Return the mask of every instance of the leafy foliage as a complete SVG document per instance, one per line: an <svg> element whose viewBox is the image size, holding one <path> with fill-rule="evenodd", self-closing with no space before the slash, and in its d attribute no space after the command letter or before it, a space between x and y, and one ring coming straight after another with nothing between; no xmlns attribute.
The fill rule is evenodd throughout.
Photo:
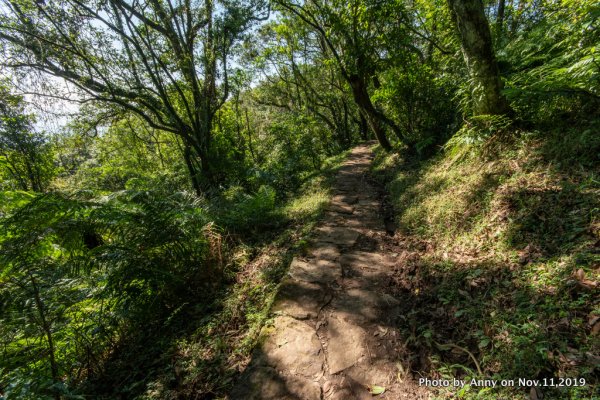
<svg viewBox="0 0 600 400"><path fill-rule="evenodd" d="M576 3L564 1L561 7L555 7L549 2L543 2L540 7L541 18L534 23L529 23L500 53L504 60L511 67L507 70L509 87L507 92L524 117L541 124L551 123L555 121L564 122L570 118L598 119L600 68L597 61L600 38L598 34L598 20L600 10L594 1L585 1Z"/></svg>
<svg viewBox="0 0 600 400"><path fill-rule="evenodd" d="M233 232L237 232L260 231L277 222L275 213L276 201L276 193L274 189L268 186L261 186L256 193L250 194L245 193L243 188L234 186L230 188L222 194L223 198L219 203L219 208L217 220L222 226L227 227Z"/></svg>
<svg viewBox="0 0 600 400"><path fill-rule="evenodd" d="M52 161L52 150L46 136L42 133L33 130L33 116L25 113L22 97L12 95L4 85L0 85L0 180L0 187L6 189L19 189L25 191L30 190L40 192L45 190L55 171Z"/></svg>
<svg viewBox="0 0 600 400"><path fill-rule="evenodd" d="M2 335L5 365L13 371L1 382L8 387L6 395L18 397L33 373L48 379L36 380L29 390L40 394L66 389L59 377L65 374L75 381L98 372L98 361L119 337L119 332L136 321L167 318L192 298L200 302L207 300L220 284L223 273L223 250L220 236L208 221L206 214L193 197L183 193L171 194L128 191L93 201L53 194L39 196L3 221L2 242L3 277L2 296L3 314Z"/></svg>
<svg viewBox="0 0 600 400"><path fill-rule="evenodd" d="M1 73L0 104L0 394L7 398L165 398L224 395L256 344L277 287L292 256L306 245L309 232L328 199L328 176L352 145L375 138L391 153L379 156L402 227L428 249L405 295L408 346L432 363L412 369L431 376L476 375L469 360L435 344L448 334L479 357L480 367L491 376L535 374L598 377L593 361L596 341L586 324L600 313L583 283L596 280L598 220L597 181L600 150L598 5L591 0L452 1L484 7L480 27L492 33L490 54L465 60L465 41L446 0L383 1L361 0L277 0L269 6L263 1L64 1L1 0L0 31ZM79 114L51 136L43 131L25 100L36 102L38 95L80 103ZM513 111L505 115L474 115L477 88L486 78L501 88ZM496 66L498 71L482 80L475 69L480 63ZM556 395L588 394L584 388ZM485 396L470 388L464 396Z"/></svg>

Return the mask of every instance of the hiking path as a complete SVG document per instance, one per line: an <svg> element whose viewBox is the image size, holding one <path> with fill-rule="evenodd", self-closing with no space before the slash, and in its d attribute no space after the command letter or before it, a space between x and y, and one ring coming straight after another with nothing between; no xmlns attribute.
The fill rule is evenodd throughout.
<svg viewBox="0 0 600 400"><path fill-rule="evenodd" d="M390 232L389 222L387 232L377 188L368 180L369 166L373 156L370 145L364 144L354 148L336 175L332 190L333 197L316 232L315 238L306 253L293 259L287 276L282 283L272 309L273 323L263 330L264 341L254 353L253 358L230 397L237 400L267 400L296 399L300 400L405 399L428 399L427 390L416 385L399 360L398 353L405 345L394 326L402 322L397 299L384 292L397 261L397 254L386 254L384 243Z"/></svg>

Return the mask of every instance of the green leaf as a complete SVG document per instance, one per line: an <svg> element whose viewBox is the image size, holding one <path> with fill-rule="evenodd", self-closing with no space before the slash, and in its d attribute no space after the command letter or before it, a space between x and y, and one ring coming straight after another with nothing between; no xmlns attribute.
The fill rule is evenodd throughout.
<svg viewBox="0 0 600 400"><path fill-rule="evenodd" d="M379 395L384 393L385 392L385 388L381 386L373 385L369 387L369 392L373 395Z"/></svg>

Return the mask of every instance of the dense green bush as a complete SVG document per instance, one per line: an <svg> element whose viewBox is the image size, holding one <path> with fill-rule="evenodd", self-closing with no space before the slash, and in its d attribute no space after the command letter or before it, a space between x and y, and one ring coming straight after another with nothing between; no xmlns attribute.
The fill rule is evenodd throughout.
<svg viewBox="0 0 600 400"><path fill-rule="evenodd" d="M507 92L513 105L522 118L544 127L551 127L557 123L567 126L576 121L594 120L598 123L600 104L600 67L598 63L600 36L598 25L600 10L597 2L588 0L580 1L564 1L560 6L550 3L542 2L539 7L539 17L529 23L498 53L507 76Z"/></svg>
<svg viewBox="0 0 600 400"><path fill-rule="evenodd" d="M210 222L204 209L195 197L181 192L172 194L143 191L125 191L94 200L83 200L54 193L37 197L13 212L2 222L0 258L2 262L0 296L2 319L0 334L3 350L3 372L0 386L7 398L41 397L65 393L79 380L93 375L102 368L102 354L111 350L128 326L135 326L142 321L147 326L155 321L166 321L186 304L206 301L221 283L223 275L223 250L220 235Z"/></svg>
<svg viewBox="0 0 600 400"><path fill-rule="evenodd" d="M276 212L276 193L274 189L263 184L256 192L250 194L246 193L242 187L238 186L231 187L222 193L220 199L213 201L213 208L218 224L226 228L229 232L250 234L250 232L257 233L267 228L276 226L280 219Z"/></svg>
<svg viewBox="0 0 600 400"><path fill-rule="evenodd" d="M420 153L430 152L433 148L448 139L456 129L458 124L458 108L454 101L455 84L450 81L449 76L438 75L432 70L431 66L414 63L411 68L405 66L401 68L391 68L384 74L385 80L380 88L375 91L374 98L389 110L401 127L416 144L416 150Z"/></svg>
<svg viewBox="0 0 600 400"><path fill-rule="evenodd" d="M27 113L22 96L13 95L4 81L0 79L0 190L17 190L41 192L45 191L56 172L53 163L53 150L46 134L34 128L35 119L34 115Z"/></svg>

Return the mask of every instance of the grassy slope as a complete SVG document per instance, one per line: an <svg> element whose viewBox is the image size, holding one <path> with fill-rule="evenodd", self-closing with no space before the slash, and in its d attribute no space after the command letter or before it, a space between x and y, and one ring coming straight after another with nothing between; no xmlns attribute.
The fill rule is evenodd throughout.
<svg viewBox="0 0 600 400"><path fill-rule="evenodd" d="M600 277L600 179L597 156L598 138L591 142L586 132L577 137L566 138L558 132L542 138L535 135L525 136L498 156L483 158L479 148L450 149L431 161L409 165L396 156L379 153L373 167L375 175L386 182L404 241L415 255L406 259L418 270L412 277L399 276L396 292L412 300L405 331L414 351L426 355L427 361L413 364L425 376L449 378L475 376L478 368L467 353L457 348L443 346L449 343L471 350L485 377L500 379L567 377L586 378L586 386L541 390L549 398L591 398L598 392L600 356L600 303L598 293ZM459 392L467 397L520 398L530 394L530 388L487 389L466 387ZM457 389L439 391L442 397Z"/></svg>

